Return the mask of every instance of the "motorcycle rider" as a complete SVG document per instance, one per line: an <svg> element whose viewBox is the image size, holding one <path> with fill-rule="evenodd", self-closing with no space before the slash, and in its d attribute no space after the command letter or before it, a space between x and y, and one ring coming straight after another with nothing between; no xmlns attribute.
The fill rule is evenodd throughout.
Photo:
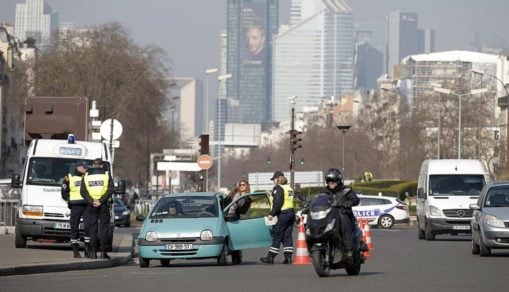
<svg viewBox="0 0 509 292"><path fill-rule="evenodd" d="M329 194L332 198L335 206L339 207L339 211L340 235L343 241L344 252L344 260L350 263L353 259L353 233L356 227L356 219L351 208L359 204L359 199L356 193L351 189L344 186L343 178L341 173L338 169L332 168L326 172L325 176L326 186L322 191Z"/></svg>

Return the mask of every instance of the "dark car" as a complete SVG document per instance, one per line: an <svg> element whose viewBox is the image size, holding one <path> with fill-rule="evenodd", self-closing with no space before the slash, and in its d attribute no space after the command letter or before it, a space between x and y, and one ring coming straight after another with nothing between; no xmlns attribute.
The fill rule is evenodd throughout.
<svg viewBox="0 0 509 292"><path fill-rule="evenodd" d="M130 227L130 214L131 212L124 204L119 198L115 198L114 201L115 226L121 226Z"/></svg>

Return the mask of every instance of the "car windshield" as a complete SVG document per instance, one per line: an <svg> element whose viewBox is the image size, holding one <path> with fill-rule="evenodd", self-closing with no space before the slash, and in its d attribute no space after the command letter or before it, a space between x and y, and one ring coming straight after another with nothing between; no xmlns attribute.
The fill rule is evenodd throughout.
<svg viewBox="0 0 509 292"><path fill-rule="evenodd" d="M439 195L445 195L468 196L478 196L485 183L483 175L430 175L430 196Z"/></svg>
<svg viewBox="0 0 509 292"><path fill-rule="evenodd" d="M509 207L509 186L502 186L500 187L494 187L489 190L485 201L485 207Z"/></svg>
<svg viewBox="0 0 509 292"><path fill-rule="evenodd" d="M159 200L153 209L150 218L186 218L209 217L218 217L218 206L216 197L192 196L173 196L171 197L165 197Z"/></svg>
<svg viewBox="0 0 509 292"><path fill-rule="evenodd" d="M27 185L36 185L59 186L63 183L64 176L74 172L76 168L76 163L83 159L54 158L49 158L35 157L30 159L27 175ZM89 166L93 164L93 160L85 160ZM109 168L109 164L105 162L104 166L107 171Z"/></svg>

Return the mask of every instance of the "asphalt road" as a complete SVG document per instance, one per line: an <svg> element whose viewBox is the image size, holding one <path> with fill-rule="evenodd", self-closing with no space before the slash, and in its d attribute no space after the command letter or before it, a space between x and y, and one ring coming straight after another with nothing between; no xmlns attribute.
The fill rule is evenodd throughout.
<svg viewBox="0 0 509 292"><path fill-rule="evenodd" d="M395 229L393 230L372 230L372 238L374 249L372 256L362 268L359 276L347 276L345 270L336 270L327 278L319 278L311 265L302 266L277 264L265 265L259 263L258 258L266 254L266 250L244 251L244 263L239 266L217 266L214 260L190 261L172 261L171 267L161 267L158 262L152 262L149 268L142 269L133 264L126 266L107 269L4 277L0 277L0 291L29 291L37 287L37 291L126 291L280 291L428 291L507 291L507 265L509 258L509 251L495 251L495 256L484 258L472 255L470 251L470 238L466 236L438 236L436 241L417 240L417 231L413 229ZM282 260L281 255L277 260L279 264Z"/></svg>

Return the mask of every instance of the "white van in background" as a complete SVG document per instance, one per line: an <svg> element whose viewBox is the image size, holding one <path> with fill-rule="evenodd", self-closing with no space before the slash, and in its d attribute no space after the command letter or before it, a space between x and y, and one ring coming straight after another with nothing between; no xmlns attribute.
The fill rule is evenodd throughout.
<svg viewBox="0 0 509 292"><path fill-rule="evenodd" d="M436 234L448 234L471 233L470 224L472 214L472 210L468 208L470 204L475 204L481 190L488 180L488 175L482 164L479 160L454 159L445 159L441 160L427 160L422 163L418 180L417 199L417 215L418 235L419 239L434 240Z"/></svg>

